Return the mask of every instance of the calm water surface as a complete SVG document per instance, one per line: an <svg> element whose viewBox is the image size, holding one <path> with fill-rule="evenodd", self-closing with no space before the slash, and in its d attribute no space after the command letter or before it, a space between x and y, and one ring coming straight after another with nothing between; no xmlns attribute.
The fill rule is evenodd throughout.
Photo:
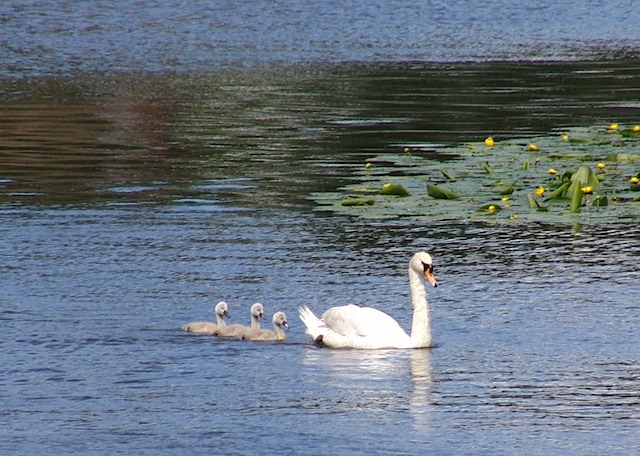
<svg viewBox="0 0 640 456"><path fill-rule="evenodd" d="M640 449L640 391L638 230L625 225L492 227L459 223L355 220L314 211L308 194L341 186L371 155L412 145L545 134L568 125L640 123L640 69L637 59L637 10L570 1L538 6L496 1L475 9L465 4L409 8L403 3L322 7L291 2L223 7L214 3L122 2L117 12L109 1L60 5L45 1L3 3L0 64L0 322L0 449L3 454L232 454L464 454L625 455ZM432 251L441 287L429 290L436 346L429 350L360 351L320 349L309 344L295 311L303 303L315 310L350 302L383 308L407 328L411 325L406 266L413 251ZM188 321L213 319L212 310L219 299L230 303L233 322L245 322L250 304L263 301L268 314L284 309L291 325L286 343L245 343L183 333L179 326ZM563 62L531 61L559 57Z"/></svg>

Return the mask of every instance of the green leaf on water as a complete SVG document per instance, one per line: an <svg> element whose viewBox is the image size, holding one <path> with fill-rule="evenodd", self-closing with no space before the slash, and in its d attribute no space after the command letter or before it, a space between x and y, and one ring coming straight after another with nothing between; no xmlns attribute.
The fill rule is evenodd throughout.
<svg viewBox="0 0 640 456"><path fill-rule="evenodd" d="M539 204L538 202L532 194L527 194L527 198L529 207L537 211L544 211L542 212L548 211L548 208Z"/></svg>
<svg viewBox="0 0 640 456"><path fill-rule="evenodd" d="M557 196L559 197L547 198L543 201L548 204L555 205L560 205L569 206L571 199L565 196Z"/></svg>
<svg viewBox="0 0 640 456"><path fill-rule="evenodd" d="M342 206L360 206L373 205L376 201L372 198L346 198L348 199L343 199L341 203Z"/></svg>
<svg viewBox="0 0 640 456"><path fill-rule="evenodd" d="M427 192L430 197L437 199L458 200L459 196L454 192L450 191L438 186L431 184L427 184Z"/></svg>
<svg viewBox="0 0 640 456"><path fill-rule="evenodd" d="M564 182L559 186L555 189L549 193L545 201L547 201L558 198L565 197L567 193L567 191L570 185L570 182Z"/></svg>
<svg viewBox="0 0 640 456"><path fill-rule="evenodd" d="M401 184L388 183L383 185L382 189L380 190L380 194L383 195L390 196L388 195L394 196L405 197L409 196L409 193Z"/></svg>
<svg viewBox="0 0 640 456"><path fill-rule="evenodd" d="M441 172L446 179L449 180L455 180L455 179L451 173L446 170L441 170Z"/></svg>
<svg viewBox="0 0 640 456"><path fill-rule="evenodd" d="M620 131L620 133L623 137L632 138L638 137L638 136L640 133L631 129L624 129Z"/></svg>
<svg viewBox="0 0 640 456"><path fill-rule="evenodd" d="M527 197L529 208L534 209L538 209L540 206L536 199L531 194L527 194Z"/></svg>
<svg viewBox="0 0 640 456"><path fill-rule="evenodd" d="M578 181L578 185L572 184L570 210L572 213L576 213L580 212L582 201L582 196L581 185Z"/></svg>
<svg viewBox="0 0 640 456"><path fill-rule="evenodd" d="M588 186L592 187L594 193L598 193L600 189L600 183L597 177L594 173L589 166L583 165L575 172L571 176L571 184L567 190L568 194L573 195L576 187L580 190L583 186Z"/></svg>
<svg viewBox="0 0 640 456"><path fill-rule="evenodd" d="M513 194L513 193L515 189L515 183L513 182L509 183L511 184L505 185L503 186L501 191L498 193L503 196L507 196Z"/></svg>
<svg viewBox="0 0 640 456"><path fill-rule="evenodd" d="M597 207L609 206L608 205L608 200L607 196L596 196L595 200L593 201L592 206Z"/></svg>

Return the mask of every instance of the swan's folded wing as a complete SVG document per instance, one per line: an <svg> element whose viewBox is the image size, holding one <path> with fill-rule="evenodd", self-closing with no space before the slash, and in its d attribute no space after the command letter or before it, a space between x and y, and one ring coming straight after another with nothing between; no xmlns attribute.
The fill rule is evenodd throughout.
<svg viewBox="0 0 640 456"><path fill-rule="evenodd" d="M387 336L396 334L407 335L404 331L394 319L385 313L373 308L365 307L361 307L354 305L348 305L329 309L323 314L322 319L333 331L344 336L374 337Z"/></svg>
<svg viewBox="0 0 640 456"><path fill-rule="evenodd" d="M241 339L244 333L250 329L250 327L240 324L234 324L230 325L219 327L215 330L214 335L221 337Z"/></svg>

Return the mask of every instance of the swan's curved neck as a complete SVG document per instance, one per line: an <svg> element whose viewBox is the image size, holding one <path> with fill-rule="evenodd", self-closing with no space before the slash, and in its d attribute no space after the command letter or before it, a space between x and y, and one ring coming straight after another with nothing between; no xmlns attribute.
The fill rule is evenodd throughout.
<svg viewBox="0 0 640 456"><path fill-rule="evenodd" d="M430 314L427 300L427 296L424 277L419 273L410 268L409 271L409 280L411 289L413 309L414 309L411 334L411 343L413 348L422 348L431 346L432 340L430 321Z"/></svg>
<svg viewBox="0 0 640 456"><path fill-rule="evenodd" d="M250 327L254 329L260 329L260 324L259 319L257 315L251 314L251 323Z"/></svg>
<svg viewBox="0 0 640 456"><path fill-rule="evenodd" d="M286 337L286 335L283 329L278 325L274 325L275 331L274 330L275 334L277 340L284 340Z"/></svg>
<svg viewBox="0 0 640 456"><path fill-rule="evenodd" d="M226 324L224 320L224 316L220 314L216 313L216 321L218 326L225 326Z"/></svg>

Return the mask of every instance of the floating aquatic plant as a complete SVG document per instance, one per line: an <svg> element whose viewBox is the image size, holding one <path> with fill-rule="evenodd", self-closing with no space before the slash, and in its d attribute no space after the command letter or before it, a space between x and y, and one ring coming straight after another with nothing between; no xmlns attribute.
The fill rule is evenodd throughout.
<svg viewBox="0 0 640 456"><path fill-rule="evenodd" d="M410 196L408 192L402 185L394 183L387 183L382 186L380 193L381 195L394 196L405 197Z"/></svg>
<svg viewBox="0 0 640 456"><path fill-rule="evenodd" d="M437 199L454 200L458 200L460 196L456 194L456 193L433 184L427 183L427 194L431 197Z"/></svg>
<svg viewBox="0 0 640 456"><path fill-rule="evenodd" d="M563 133L533 138L494 141L491 136L479 142L437 147L435 155L430 145L428 158L404 152L404 148L368 159L366 168L359 168L353 177L354 183L332 192L312 194L319 210L328 210L372 219L403 218L434 220L480 221L487 223L616 223L622 220L635 223L640 219L640 192L640 127L606 126L565 129Z"/></svg>

